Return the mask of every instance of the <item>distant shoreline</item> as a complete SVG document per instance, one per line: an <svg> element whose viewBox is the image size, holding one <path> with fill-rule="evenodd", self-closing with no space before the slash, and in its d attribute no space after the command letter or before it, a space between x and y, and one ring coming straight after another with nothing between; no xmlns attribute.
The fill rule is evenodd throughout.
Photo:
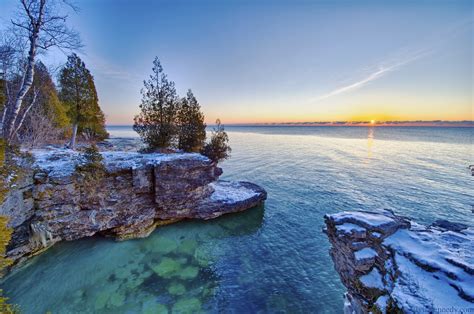
<svg viewBox="0 0 474 314"><path fill-rule="evenodd" d="M341 121L339 122L298 122L276 123L245 123L225 124L225 126L232 127L456 127L469 128L474 127L474 121L465 121L388 121L372 123L368 121L352 122ZM110 124L105 127L132 127L132 125L122 124ZM208 126L213 126L213 124L208 124Z"/></svg>

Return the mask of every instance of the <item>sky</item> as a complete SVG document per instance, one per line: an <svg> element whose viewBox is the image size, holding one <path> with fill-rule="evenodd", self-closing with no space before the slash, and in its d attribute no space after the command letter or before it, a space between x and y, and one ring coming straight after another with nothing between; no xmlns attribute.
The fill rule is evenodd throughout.
<svg viewBox="0 0 474 314"><path fill-rule="evenodd" d="M94 76L101 106L109 124L133 124L133 115L138 114L143 81L150 74L154 57L158 56L169 78L175 81L178 93L183 96L191 88L199 101L209 124L219 117L225 124L240 123L298 122L319 121L447 120L474 120L473 103L473 75L474 23L473 2L461 0L385 1L222 1L76 0L79 13L69 12L68 24L80 33L84 47L79 54ZM17 6L17 0L0 0L0 22L4 30ZM67 60L64 52L52 50L39 58L52 67L58 67Z"/></svg>

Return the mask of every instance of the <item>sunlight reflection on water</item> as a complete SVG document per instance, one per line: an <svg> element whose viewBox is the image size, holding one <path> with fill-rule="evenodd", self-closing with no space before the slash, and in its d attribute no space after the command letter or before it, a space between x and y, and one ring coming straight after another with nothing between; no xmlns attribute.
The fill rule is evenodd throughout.
<svg viewBox="0 0 474 314"><path fill-rule="evenodd" d="M470 176L467 166L473 164L472 129L431 130L427 128L384 129L380 128L248 128L228 127L233 152L231 159L223 163L224 174L221 178L251 181L266 187L269 197L264 207L206 222L185 222L159 228L149 238L118 243L109 239L93 238L58 245L32 260L7 278L3 286L12 302L20 304L25 313L43 313L48 310L63 313L143 313L163 310L243 313L254 312L334 313L342 312L344 290L334 269L328 253L329 245L323 232L323 215L344 210L363 209L370 210L391 209L398 213L416 218L419 222L426 223L442 218L474 225L472 212L474 177ZM134 135L128 127L110 131L118 137Z"/></svg>

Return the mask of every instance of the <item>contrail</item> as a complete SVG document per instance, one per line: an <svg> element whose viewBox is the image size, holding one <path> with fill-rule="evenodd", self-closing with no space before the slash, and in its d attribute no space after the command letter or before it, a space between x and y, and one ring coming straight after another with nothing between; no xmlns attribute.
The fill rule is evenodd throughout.
<svg viewBox="0 0 474 314"><path fill-rule="evenodd" d="M369 75L369 76L362 80L347 86L342 87L331 92L327 94L321 96L315 99L315 101L317 101L331 97L339 94L353 90L359 88L368 83L379 78L385 74L383 73L385 73L395 68L394 66L386 68L381 68L377 71Z"/></svg>
<svg viewBox="0 0 474 314"><path fill-rule="evenodd" d="M421 50L414 54L414 55L407 59L391 65L386 67L380 66L378 70L372 73L365 78L361 80L346 86L341 87L319 97L315 98L312 102L315 102L331 97L357 89L362 87L370 82L378 79L385 75L388 72L395 70L400 67L417 59L429 53L429 50Z"/></svg>

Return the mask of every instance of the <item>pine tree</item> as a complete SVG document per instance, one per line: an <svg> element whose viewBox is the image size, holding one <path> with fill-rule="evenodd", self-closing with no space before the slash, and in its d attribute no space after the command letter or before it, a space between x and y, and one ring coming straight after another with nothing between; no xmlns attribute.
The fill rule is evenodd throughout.
<svg viewBox="0 0 474 314"><path fill-rule="evenodd" d="M183 150L186 152L198 152L203 148L206 136L206 130L205 132L206 125L204 122L204 115L201 111L200 105L190 89L188 90L186 98L182 98L180 102L177 114L178 138L178 148Z"/></svg>
<svg viewBox="0 0 474 314"><path fill-rule="evenodd" d="M169 148L172 144L176 134L176 127L175 123L178 99L174 82L169 80L165 74L158 58L154 59L152 73L148 80L144 81L144 87L141 91L142 97L142 101L140 105L141 113L134 118L134 129L148 146L149 150Z"/></svg>
<svg viewBox="0 0 474 314"><path fill-rule="evenodd" d="M97 93L93 77L90 72L86 67L84 63L75 53L68 57L68 61L61 71L59 80L60 86L60 99L68 107L68 114L73 125L70 148L75 149L76 137L79 135L84 135L91 139L97 140L101 140L108 137L105 127L105 117L99 106Z"/></svg>
<svg viewBox="0 0 474 314"><path fill-rule="evenodd" d="M70 125L70 120L67 114L67 108L59 99L56 87L48 70L44 64L40 61L38 61L35 66L35 71L33 85L33 89L39 90L38 97L38 106L40 109L42 114L49 117L53 123L54 126L58 128L64 128Z"/></svg>
<svg viewBox="0 0 474 314"><path fill-rule="evenodd" d="M216 163L223 160L230 158L231 149L228 143L229 139L227 134L224 129L219 118L216 121L216 127L213 129L211 137L210 142L206 143L201 152L205 156L211 160Z"/></svg>

